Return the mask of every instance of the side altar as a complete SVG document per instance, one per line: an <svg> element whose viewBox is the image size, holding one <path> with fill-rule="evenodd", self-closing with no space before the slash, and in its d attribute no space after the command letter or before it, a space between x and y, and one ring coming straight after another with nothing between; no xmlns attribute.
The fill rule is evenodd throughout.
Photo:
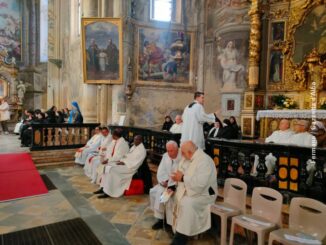
<svg viewBox="0 0 326 245"><path fill-rule="evenodd" d="M256 120L260 122L260 137L265 138L269 136L273 131L278 130L280 120L284 118L289 119L291 127L293 130L293 126L296 120L303 119L311 121L312 117L319 121L322 121L326 126L326 110L259 110L256 116Z"/></svg>

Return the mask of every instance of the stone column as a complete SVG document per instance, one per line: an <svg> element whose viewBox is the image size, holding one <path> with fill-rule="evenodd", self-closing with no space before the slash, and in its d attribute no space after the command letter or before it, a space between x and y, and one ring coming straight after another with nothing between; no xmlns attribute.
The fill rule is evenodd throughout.
<svg viewBox="0 0 326 245"><path fill-rule="evenodd" d="M100 121L98 117L98 101L97 99L98 93L97 85L87 84L83 84L82 86L82 90L83 92L81 97L79 98L82 98L81 105L84 118L84 122L96 122ZM83 0L82 2L82 6L83 16L86 17L98 17L99 7L99 2L96 0Z"/></svg>
<svg viewBox="0 0 326 245"><path fill-rule="evenodd" d="M196 84L197 88L197 91L204 91L204 52L205 32L205 1L204 0L197 4L201 7L198 11L198 37L199 43L198 52L198 56L197 79L193 79L198 83Z"/></svg>
<svg viewBox="0 0 326 245"><path fill-rule="evenodd" d="M29 43L28 47L29 51L29 65L31 66L35 66L36 62L36 19L36 5L35 0L30 0L29 3L29 31L28 35L29 39Z"/></svg>
<svg viewBox="0 0 326 245"><path fill-rule="evenodd" d="M250 41L249 52L249 87L250 89L254 89L258 87L259 81L259 68L261 41L261 14L259 6L259 0L253 0L251 6L249 13L249 14L251 21Z"/></svg>

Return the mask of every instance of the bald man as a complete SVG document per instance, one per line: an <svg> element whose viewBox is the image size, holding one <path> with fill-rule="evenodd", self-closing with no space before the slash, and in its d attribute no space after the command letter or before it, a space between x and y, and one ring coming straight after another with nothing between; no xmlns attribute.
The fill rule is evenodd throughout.
<svg viewBox="0 0 326 245"><path fill-rule="evenodd" d="M177 115L175 118L175 122L172 126L169 131L174 134L181 134L182 130L182 126L183 124L181 115Z"/></svg>
<svg viewBox="0 0 326 245"><path fill-rule="evenodd" d="M308 147L317 146L317 141L315 137L311 134L308 132L310 124L307 120L298 120L294 125L294 129L296 133L290 137L289 142L289 144L293 144L294 145Z"/></svg>
<svg viewBox="0 0 326 245"><path fill-rule="evenodd" d="M280 122L279 126L279 130L275 131L268 137L265 140L266 143L287 144L289 143L289 139L294 133L290 128L290 124L289 120L285 119L282 119Z"/></svg>
<svg viewBox="0 0 326 245"><path fill-rule="evenodd" d="M211 225L210 205L215 202L217 194L217 189L216 168L212 158L205 153L200 149L191 141L185 141L181 146L181 151L184 159L179 163L178 170L171 176L172 180L178 182L178 186L175 195L175 201L173 227L176 232L172 242L173 245L187 243L188 236L194 236L210 229Z"/></svg>

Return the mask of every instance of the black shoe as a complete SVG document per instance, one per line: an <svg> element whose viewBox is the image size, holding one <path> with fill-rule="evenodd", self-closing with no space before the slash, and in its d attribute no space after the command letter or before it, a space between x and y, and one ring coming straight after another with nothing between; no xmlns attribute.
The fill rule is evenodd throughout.
<svg viewBox="0 0 326 245"><path fill-rule="evenodd" d="M173 238L171 245L186 245L187 243L188 237L185 235L178 232L176 232Z"/></svg>
<svg viewBox="0 0 326 245"><path fill-rule="evenodd" d="M100 189L92 193L95 194L100 194L104 193L103 188L100 188Z"/></svg>
<svg viewBox="0 0 326 245"><path fill-rule="evenodd" d="M105 198L108 198L110 196L105 193L98 196L99 199Z"/></svg>
<svg viewBox="0 0 326 245"><path fill-rule="evenodd" d="M152 227L153 230L156 230L163 229L163 219L159 219Z"/></svg>

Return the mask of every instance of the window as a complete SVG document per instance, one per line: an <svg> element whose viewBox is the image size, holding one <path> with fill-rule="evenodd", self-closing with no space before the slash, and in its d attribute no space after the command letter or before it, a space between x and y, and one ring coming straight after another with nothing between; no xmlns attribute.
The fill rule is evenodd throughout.
<svg viewBox="0 0 326 245"><path fill-rule="evenodd" d="M40 62L47 62L48 60L48 0L41 0L40 3Z"/></svg>
<svg viewBox="0 0 326 245"><path fill-rule="evenodd" d="M151 14L151 20L161 21L168 22L172 21L175 22L175 4L176 0L152 0L150 1L151 5L150 7L151 11L150 16Z"/></svg>

